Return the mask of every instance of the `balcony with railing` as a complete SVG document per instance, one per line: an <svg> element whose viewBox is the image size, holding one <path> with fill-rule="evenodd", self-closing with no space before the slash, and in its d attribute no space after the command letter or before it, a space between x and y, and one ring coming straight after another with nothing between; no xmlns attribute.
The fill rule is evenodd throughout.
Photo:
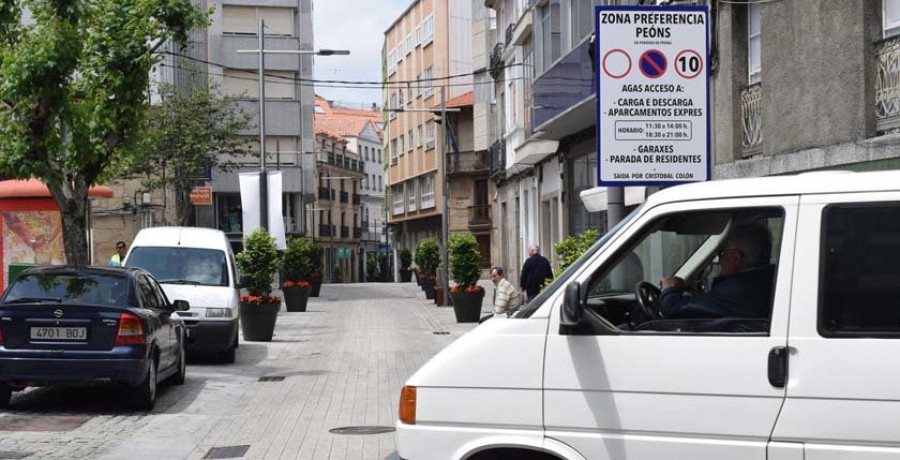
<svg viewBox="0 0 900 460"><path fill-rule="evenodd" d="M343 203L348 203L349 199L349 195L348 192L342 191L340 193L340 202Z"/></svg>
<svg viewBox="0 0 900 460"><path fill-rule="evenodd" d="M319 187L318 190L318 198L321 200L329 200L333 198L333 191L328 188L324 187Z"/></svg>
<svg viewBox="0 0 900 460"><path fill-rule="evenodd" d="M513 37L513 33L515 29L515 24L509 24L506 29L505 32L505 43L504 41L505 46L509 46L512 41Z"/></svg>
<svg viewBox="0 0 900 460"><path fill-rule="evenodd" d="M487 174L490 169L489 151L480 151L478 152L464 152L448 154L447 163L447 170L449 175L468 175Z"/></svg>
<svg viewBox="0 0 900 460"><path fill-rule="evenodd" d="M354 193L352 196L352 204L357 205L359 205L361 202L361 195L357 193Z"/></svg>
<svg viewBox="0 0 900 460"><path fill-rule="evenodd" d="M875 110L877 130L881 132L895 132L900 131L900 37L892 37L875 43L876 78L875 83Z"/></svg>
<svg viewBox="0 0 900 460"><path fill-rule="evenodd" d="M320 224L319 226L319 230L318 235L321 237L329 237L333 234L335 227L334 225Z"/></svg>
<svg viewBox="0 0 900 460"><path fill-rule="evenodd" d="M355 172L364 172L364 162L361 160L350 156L327 152L319 152L316 160L320 163L327 164Z"/></svg>
<svg viewBox="0 0 900 460"><path fill-rule="evenodd" d="M743 156L746 157L756 155L762 153L763 141L762 122L761 118L762 108L762 85L758 83L749 86L741 91L741 106L742 140Z"/></svg>
<svg viewBox="0 0 900 460"><path fill-rule="evenodd" d="M360 239L362 235L362 228L360 227L354 227L353 230L353 238L356 239Z"/></svg>
<svg viewBox="0 0 900 460"><path fill-rule="evenodd" d="M506 143L502 139L494 142L490 149L490 168L489 170L491 178L497 180L504 178L506 173Z"/></svg>
<svg viewBox="0 0 900 460"><path fill-rule="evenodd" d="M471 228L477 228L488 227L492 224L491 213L491 205L477 205L468 207L468 226Z"/></svg>
<svg viewBox="0 0 900 460"><path fill-rule="evenodd" d="M341 226L340 229L341 230L340 237L343 238L349 238L350 234L350 230L348 226Z"/></svg>

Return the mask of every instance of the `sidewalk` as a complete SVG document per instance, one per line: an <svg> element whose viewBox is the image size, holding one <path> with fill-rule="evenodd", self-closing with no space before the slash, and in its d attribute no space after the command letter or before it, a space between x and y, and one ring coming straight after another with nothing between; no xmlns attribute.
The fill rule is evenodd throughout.
<svg viewBox="0 0 900 460"><path fill-rule="evenodd" d="M199 365L188 366L188 379L194 396L167 404L163 395L160 405L165 413L154 416L149 424L110 452L105 458L134 460L141 458L204 458L213 447L250 446L243 458L262 459L390 459L395 448L393 433L370 435L339 435L328 433L330 429L349 426L394 426L400 389L406 379L432 356L476 325L456 324L452 308L437 308L415 284L371 284L323 285L321 298L311 298L307 313L281 313L272 343L242 343L238 351L238 364L232 367ZM284 381L258 382L262 376L284 377ZM486 296L484 311L489 312L490 290Z"/></svg>

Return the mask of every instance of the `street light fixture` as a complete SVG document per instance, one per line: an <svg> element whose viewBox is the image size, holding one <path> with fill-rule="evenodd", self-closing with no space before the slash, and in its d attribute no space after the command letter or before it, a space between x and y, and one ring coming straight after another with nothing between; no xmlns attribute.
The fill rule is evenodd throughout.
<svg viewBox="0 0 900 460"><path fill-rule="evenodd" d="M440 121L442 128L442 147L441 170L442 196L442 249L441 253L442 263L442 294L443 305L449 305L449 275L448 270L449 258L448 254L449 222L449 209L448 198L449 190L447 178L448 128L447 113L461 112L461 108L446 108L445 92L446 88L441 87L441 102L440 107L429 109L384 108L383 112L408 113L430 113L435 114L440 113ZM387 123L387 138L390 143L390 119Z"/></svg>
<svg viewBox="0 0 900 460"><path fill-rule="evenodd" d="M265 54L317 55L324 56L347 55L351 53L347 50L333 50L329 49L311 50L278 50L264 49L264 32L265 24L263 18L259 18L258 27L258 34L259 48L255 50L236 50L240 54L259 54L258 72L259 77L259 120L260 142L260 167L259 192L260 198L260 227L268 231L268 198L265 143ZM301 149L302 147L302 135L301 137Z"/></svg>

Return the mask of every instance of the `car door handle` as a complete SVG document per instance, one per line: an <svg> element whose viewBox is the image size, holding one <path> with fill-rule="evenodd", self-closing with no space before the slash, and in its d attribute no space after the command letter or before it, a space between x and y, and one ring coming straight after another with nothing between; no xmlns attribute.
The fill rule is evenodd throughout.
<svg viewBox="0 0 900 460"><path fill-rule="evenodd" d="M779 346L771 349L768 356L768 378L770 383L773 387L782 388L785 386L788 374L788 351L787 347Z"/></svg>

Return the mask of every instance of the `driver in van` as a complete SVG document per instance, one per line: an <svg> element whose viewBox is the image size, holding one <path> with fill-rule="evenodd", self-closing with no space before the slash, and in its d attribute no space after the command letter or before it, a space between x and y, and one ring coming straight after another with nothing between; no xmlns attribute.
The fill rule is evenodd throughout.
<svg viewBox="0 0 900 460"><path fill-rule="evenodd" d="M718 253L721 274L713 280L711 289L705 293L696 293L691 296L684 295L684 281L677 277L665 277L660 280L661 292L659 300L661 313L668 318L757 318L768 319L773 287L774 267L769 264L772 243L770 234L766 228L759 224L738 224L731 233Z"/></svg>

